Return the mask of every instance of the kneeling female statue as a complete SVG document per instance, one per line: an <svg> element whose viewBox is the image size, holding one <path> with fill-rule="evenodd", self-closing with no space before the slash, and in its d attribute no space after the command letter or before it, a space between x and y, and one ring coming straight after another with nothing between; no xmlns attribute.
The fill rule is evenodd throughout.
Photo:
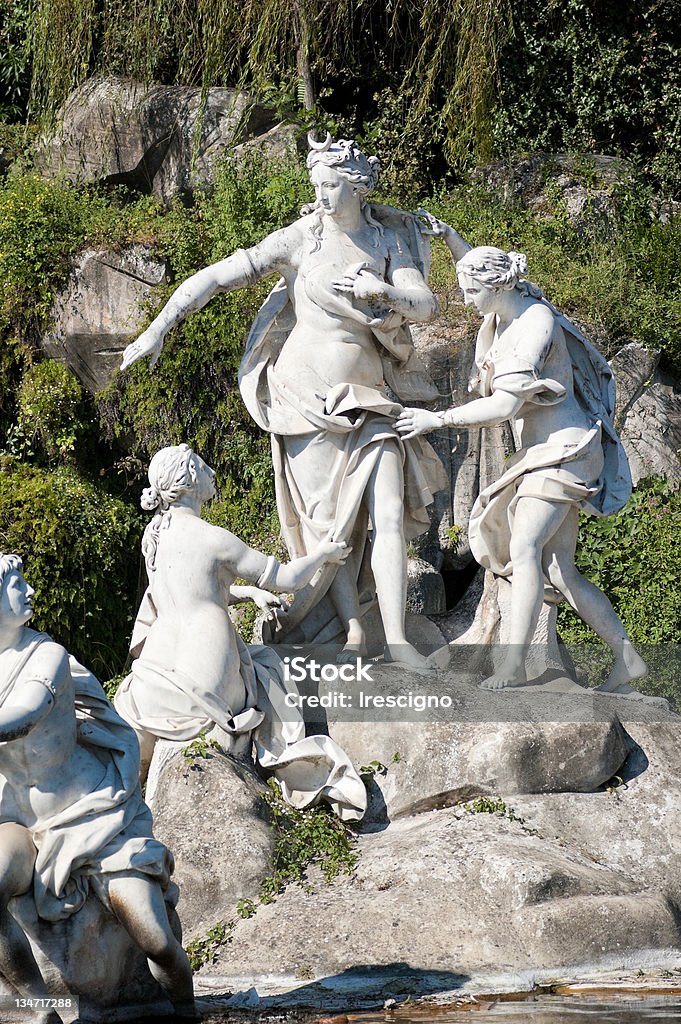
<svg viewBox="0 0 681 1024"><path fill-rule="evenodd" d="M132 648L137 658L115 697L115 707L137 732L145 773L158 738L186 743L217 727L222 747L238 737L253 738L259 764L276 775L286 799L296 807L306 807L323 797L343 819L361 819L366 807L366 790L345 753L327 736L305 736L304 722L296 702L286 698L293 690L284 680L282 659L269 647L246 645L236 631L227 610L230 602L251 598L271 614L283 604L270 590L286 593L301 590L327 563L342 564L351 553L345 543L325 539L309 554L286 565L247 546L233 534L200 518L202 505L215 495L214 472L185 444L164 448L153 457L149 469L150 487L143 493L142 506L156 514L145 530L142 547L150 583L133 631ZM237 577L256 583L256 587L234 585Z"/></svg>
<svg viewBox="0 0 681 1024"><path fill-rule="evenodd" d="M397 426L405 438L444 427L479 428L512 421L520 448L507 461L503 475L480 494L470 515L470 549L478 562L498 575L512 578L512 608L509 647L503 666L481 685L491 689L523 685L527 681L525 659L539 618L546 582L556 589L612 650L616 661L602 690L624 694L634 692L629 684L647 671L606 595L578 573L574 562L580 509L602 516L616 512L626 503L632 488L626 456L613 426L614 382L610 367L573 324L547 301L540 290L523 278L528 268L524 255L486 246L469 250L455 265L466 305L472 305L484 319L477 340L474 372L469 388L483 396L468 404L438 414L415 408L404 409ZM434 221L433 227L449 242L449 227Z"/></svg>

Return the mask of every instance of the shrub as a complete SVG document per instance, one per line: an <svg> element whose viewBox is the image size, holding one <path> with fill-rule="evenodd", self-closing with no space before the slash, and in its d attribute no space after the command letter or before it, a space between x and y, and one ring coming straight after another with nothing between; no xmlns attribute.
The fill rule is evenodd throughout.
<svg viewBox="0 0 681 1024"><path fill-rule="evenodd" d="M121 669L126 657L132 621L136 613L142 519L131 507L81 478L73 469L41 470L5 456L0 470L0 550L19 553L24 559L25 575L36 591L34 627L45 630L98 675L107 679Z"/></svg>
<svg viewBox="0 0 681 1024"><path fill-rule="evenodd" d="M14 442L23 455L36 455L51 464L56 464L62 461L74 461L77 445L83 438L89 425L84 418L85 397L81 385L68 368L62 364L51 360L46 360L29 367L24 374L17 396L17 416Z"/></svg>

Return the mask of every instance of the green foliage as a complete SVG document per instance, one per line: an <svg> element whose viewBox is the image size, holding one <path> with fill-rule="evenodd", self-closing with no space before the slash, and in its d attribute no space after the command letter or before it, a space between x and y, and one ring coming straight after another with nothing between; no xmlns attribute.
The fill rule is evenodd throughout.
<svg viewBox="0 0 681 1024"><path fill-rule="evenodd" d="M513 822L517 822L522 825L524 823L523 819L517 816L513 808L507 805L504 801L499 798L481 796L470 802L464 803L462 806L467 813L476 814L492 814L502 816Z"/></svg>
<svg viewBox="0 0 681 1024"><path fill-rule="evenodd" d="M218 922L210 928L204 937L199 937L187 944L186 950L192 971L197 971L206 964L214 962L220 949L230 942L235 925L234 920Z"/></svg>
<svg viewBox="0 0 681 1024"><path fill-rule="evenodd" d="M474 245L496 245L507 250L511 247L528 254L529 277L542 287L551 301L569 316L573 316L596 336L610 338L613 353L619 345L634 338L648 346L662 349L666 366L673 372L681 373L681 217L677 215L664 224L654 214L654 200L649 191L637 181L612 188L612 212L607 219L573 223L567 216L563 201L555 201L548 210L536 212L479 184L461 187L436 196L426 204L431 211L452 225ZM432 281L442 295L443 303L458 301L455 272L448 252L441 245L434 248Z"/></svg>
<svg viewBox="0 0 681 1024"><path fill-rule="evenodd" d="M681 551L678 541L681 531L681 491L679 483L655 477L640 483L626 506L617 514L603 518L581 516L576 564L578 569L609 596L633 641L642 643L681 644L681 595L678 584L681 573ZM564 640L570 644L596 642L594 635L564 603L559 610L559 629Z"/></svg>
<svg viewBox="0 0 681 1024"><path fill-rule="evenodd" d="M206 739L206 730L203 730L197 738L181 749L181 754L185 764L192 768L196 768L200 769L199 761L209 759L211 750L220 750L219 744L213 739Z"/></svg>
<svg viewBox="0 0 681 1024"><path fill-rule="evenodd" d="M30 50L29 46L30 18L32 7L31 0L3 0L0 10L0 118L16 118L24 113L28 99L30 83Z"/></svg>
<svg viewBox="0 0 681 1024"><path fill-rule="evenodd" d="M521 150L584 150L635 156L642 168L667 192L681 193L681 43L678 31L679 8L675 0L645 0L637 4L622 4L615 0L605 0L598 4L585 4L583 0L530 0L513 10L514 33L500 55L499 91L492 129L497 150L503 155Z"/></svg>
<svg viewBox="0 0 681 1024"><path fill-rule="evenodd" d="M327 805L320 805L300 811L292 807L283 800L279 784L272 777L267 783L269 791L264 795L275 837L274 846L274 873L262 879L257 900L245 897L238 900L235 910L237 917L246 920L254 916L259 905L271 904L288 884L298 884L311 892L307 876L310 866L315 865L321 870L325 883L329 884L340 875L353 875L359 858L355 834L335 816ZM209 930L205 937L196 939L186 947L192 969L196 971L203 965L214 961L220 949L232 941L232 935L236 921L219 922Z"/></svg>
<svg viewBox="0 0 681 1024"><path fill-rule="evenodd" d="M320 869L325 882L329 884L341 874L354 875L359 855L356 849L356 835L327 806L323 804L299 811L283 801L280 788L275 779L268 779L268 785L270 792L264 796L275 832L275 870L273 875L263 880L260 887L259 902L263 904L271 903L287 884L297 883L308 888L307 873L313 864Z"/></svg>
<svg viewBox="0 0 681 1024"><path fill-rule="evenodd" d="M6 456L2 461L0 475L0 550L19 553L24 559L26 577L36 591L34 627L45 630L103 679L111 676L122 667L127 655L127 642L137 604L138 556L142 525L139 515L124 503L79 477L73 469L65 467L48 471L29 466Z"/></svg>
<svg viewBox="0 0 681 1024"><path fill-rule="evenodd" d="M56 361L46 360L28 367L24 374L18 392L16 426L12 439L14 450L23 457L37 455L52 466L61 462L73 462L78 444L82 441L90 425L85 418L85 397L81 385L68 368Z"/></svg>
<svg viewBox="0 0 681 1024"><path fill-rule="evenodd" d="M399 752L395 752L388 766L379 760L375 759L371 761L366 765L360 767L359 770L360 777L366 786L376 775L385 776L392 765L402 762L402 756Z"/></svg>
<svg viewBox="0 0 681 1024"><path fill-rule="evenodd" d="M44 326L57 289L66 279L74 253L84 246L112 245L148 239L150 224L157 209L155 201L147 197L125 204L123 194L106 195L95 190L76 189L60 181L47 181L34 174L8 176L0 185L0 332L11 330L23 341Z"/></svg>

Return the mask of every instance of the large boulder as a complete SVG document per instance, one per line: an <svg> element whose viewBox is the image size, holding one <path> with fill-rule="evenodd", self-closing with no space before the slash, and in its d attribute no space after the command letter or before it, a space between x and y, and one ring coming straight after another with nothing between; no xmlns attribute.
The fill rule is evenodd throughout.
<svg viewBox="0 0 681 1024"><path fill-rule="evenodd" d="M231 945L197 979L199 991L235 991L235 1006L246 997L255 1005L258 991L281 992L265 1001L270 1010L287 1006L351 1005L355 1002L436 993L452 1000L462 992L498 991L577 971L596 982L601 972L667 964L681 954L678 908L681 896L677 835L681 824L679 723L670 717L651 723L626 721L631 749L619 788L585 793L568 792L476 798L463 792L459 798L469 802L401 818L359 837L360 859L355 876L326 886L319 881L310 892L290 887L273 905L260 908L251 920L238 922ZM584 737L578 728L573 735L573 754ZM626 700L615 700L617 712L626 715Z"/></svg>
<svg viewBox="0 0 681 1024"><path fill-rule="evenodd" d="M494 795L460 783L456 805L414 804L412 813L383 824L371 823L359 838L360 858L353 879L341 878L329 886L313 876L311 889L290 888L271 905L259 907L253 919L239 922L231 942L198 976L199 991L235 991L231 1005L256 1007L264 988L268 1010L296 1007L346 1008L393 996L437 993L502 989L515 985L576 972L595 981L602 971L666 965L681 954L678 908L681 898L676 837L681 826L679 720L661 713L647 722L630 700L611 697L612 708L625 720L629 740L609 764L628 758L610 787L597 786L589 793L571 791L558 777L582 777L596 731L603 739L608 729L616 747L625 732L614 720L600 732L577 722L533 725L536 743L525 745L523 771L539 771L542 765L553 774L552 792L510 794L501 779ZM431 765L443 762L447 749L458 766L451 779L463 782L474 743L457 753L443 725L412 725L402 730L402 762L389 765L385 778L394 777L394 788L406 793L413 776L427 792L434 771L414 757L417 744L408 745L410 734L421 730ZM477 723L478 742L496 748L498 765L505 759L504 749L525 727L500 728L492 723ZM384 744L375 724L360 758L387 754L393 739ZM348 735L331 722L331 732L337 739Z"/></svg>
<svg viewBox="0 0 681 1024"><path fill-rule="evenodd" d="M229 919L235 916L238 899L257 897L260 881L272 872L273 837L268 823L267 806L262 797L266 788L248 761L234 758L210 747L194 755L190 745L185 754L179 751L165 763L155 787L153 803L155 835L173 850L175 861L175 877L182 895L182 919L185 936L189 940L203 933L221 916Z"/></svg>
<svg viewBox="0 0 681 1024"><path fill-rule="evenodd" d="M276 126L272 113L254 102L248 94L230 88L210 88L204 98L199 87L145 85L138 82L115 78L92 78L69 97L59 115L59 128L39 141L34 150L35 163L40 172L49 177L60 175L75 183L100 182L154 194L167 204L177 193L189 194L198 186L211 184L215 160L234 152L237 145L258 138L269 152L281 153L295 146L293 134L284 126Z"/></svg>
<svg viewBox="0 0 681 1024"><path fill-rule="evenodd" d="M51 311L50 326L40 343L50 357L66 363L87 389L93 393L105 387L120 364L122 351L140 327L145 316L144 307L151 299L155 287L164 282L166 274L165 264L148 246L132 245L117 251L87 249L80 254L64 285L56 297Z"/></svg>

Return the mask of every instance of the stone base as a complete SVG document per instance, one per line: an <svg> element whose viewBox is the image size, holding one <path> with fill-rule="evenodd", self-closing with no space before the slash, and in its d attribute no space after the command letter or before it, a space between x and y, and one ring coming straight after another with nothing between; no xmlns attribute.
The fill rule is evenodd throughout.
<svg viewBox="0 0 681 1024"><path fill-rule="evenodd" d="M92 893L79 912L62 922L48 923L37 917L32 896L26 895L12 901L9 908L30 939L35 956L51 995L56 998L67 995L79 997L80 1009L78 1020L107 1024L135 1020L142 1016L173 1017L173 1008L149 971L146 959L121 926ZM0 981L0 994L16 994ZM170 912L180 935L180 928L175 911L169 907ZM67 1022L74 1019L75 1015L62 1012L63 1019Z"/></svg>

